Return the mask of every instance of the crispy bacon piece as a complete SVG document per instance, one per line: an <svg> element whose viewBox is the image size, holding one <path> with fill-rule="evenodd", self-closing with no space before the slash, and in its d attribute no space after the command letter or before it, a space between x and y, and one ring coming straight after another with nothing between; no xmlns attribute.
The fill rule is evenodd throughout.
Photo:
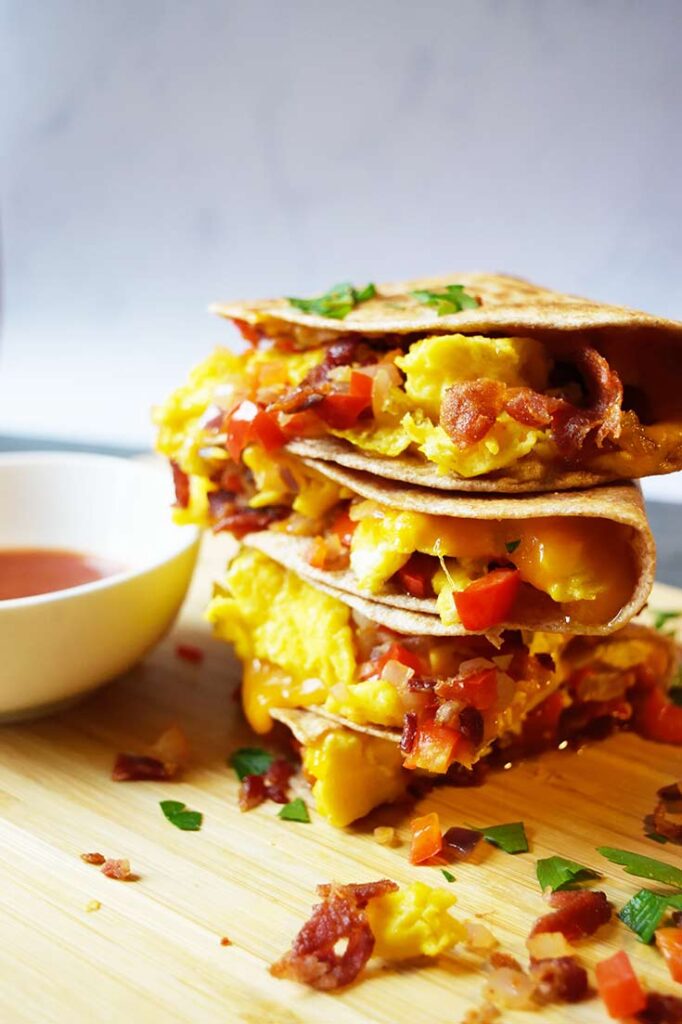
<svg viewBox="0 0 682 1024"><path fill-rule="evenodd" d="M563 405L569 405L561 399L534 391L530 388L522 387L510 389L504 404L505 411L515 420L527 426L539 428L550 426L552 422L552 418Z"/></svg>
<svg viewBox="0 0 682 1024"><path fill-rule="evenodd" d="M272 761L267 770L260 775L248 775L242 781L239 789L238 800L239 806L242 811L247 811L258 805L267 799L280 804L286 804L289 799L289 780L296 769L290 762L283 758L279 758Z"/></svg>
<svg viewBox="0 0 682 1024"><path fill-rule="evenodd" d="M96 852L90 853L82 853L80 856L81 860L87 863L99 866L105 863L106 859L103 854Z"/></svg>
<svg viewBox="0 0 682 1024"><path fill-rule="evenodd" d="M144 755L138 755L126 753L119 753L116 757L111 776L113 781L143 781L157 780L167 781L177 776L178 766L170 763L165 763L157 758Z"/></svg>
<svg viewBox="0 0 682 1024"><path fill-rule="evenodd" d="M175 461L170 462L171 467L176 501L175 502L175 507L184 509L188 507L190 496L190 483L188 475L181 469Z"/></svg>
<svg viewBox="0 0 682 1024"><path fill-rule="evenodd" d="M682 790L679 783L674 783L658 790L657 795L659 799L653 811L652 822L654 831L664 836L672 842L682 844Z"/></svg>
<svg viewBox="0 0 682 1024"><path fill-rule="evenodd" d="M247 775L241 782L238 793L238 804L241 811L244 812L250 810L259 805L266 799L265 784L263 775Z"/></svg>
<svg viewBox="0 0 682 1024"><path fill-rule="evenodd" d="M503 408L506 388L501 382L486 378L449 386L444 393L440 410L440 424L457 448L464 448L481 440L489 432Z"/></svg>
<svg viewBox="0 0 682 1024"><path fill-rule="evenodd" d="M611 369L605 358L592 347L585 345L571 354L585 381L590 401L589 407L578 409L565 401L552 417L552 433L560 453L566 458L572 458L580 451L590 433L594 431L594 443L601 448L607 439L617 439L621 433L623 388L617 373Z"/></svg>
<svg viewBox="0 0 682 1024"><path fill-rule="evenodd" d="M272 522L277 521L287 516L290 511L286 506L271 506L259 509L249 508L236 509L226 513L213 526L213 533L228 531L237 539L241 539L249 533L267 529Z"/></svg>
<svg viewBox="0 0 682 1024"><path fill-rule="evenodd" d="M106 859L101 868L101 872L108 877L118 880L132 880L134 876L131 871L129 859Z"/></svg>
<svg viewBox="0 0 682 1024"><path fill-rule="evenodd" d="M553 891L547 900L554 911L539 918L535 923L530 933L530 937L545 932L561 932L569 942L592 934L603 924L607 923L611 917L611 907L604 892L588 890Z"/></svg>
<svg viewBox="0 0 682 1024"><path fill-rule="evenodd" d="M330 370L340 366L351 365L354 361L359 342L353 338L339 340L329 345L322 361L311 369L298 385L278 398L267 406L268 413L281 412L287 414L294 414L313 408L332 390L332 384L327 380Z"/></svg>
<svg viewBox="0 0 682 1024"><path fill-rule="evenodd" d="M393 882L385 879L372 883L341 885L333 884L317 886L317 892L323 901L314 907L310 918L298 933L289 952L269 968L273 976L298 981L319 990L333 990L349 984L355 980L371 956L375 941L364 911L370 899L395 891L399 887ZM348 940L343 953L336 953L335 945L342 939Z"/></svg>
<svg viewBox="0 0 682 1024"><path fill-rule="evenodd" d="M682 998L650 992L646 994L646 1006L634 1017L640 1024L682 1024Z"/></svg>
<svg viewBox="0 0 682 1024"><path fill-rule="evenodd" d="M530 968L530 974L536 985L534 995L536 1000L543 1003L564 1002L572 1003L580 1001L588 994L588 977L585 968L578 964L574 957L570 956L532 961Z"/></svg>

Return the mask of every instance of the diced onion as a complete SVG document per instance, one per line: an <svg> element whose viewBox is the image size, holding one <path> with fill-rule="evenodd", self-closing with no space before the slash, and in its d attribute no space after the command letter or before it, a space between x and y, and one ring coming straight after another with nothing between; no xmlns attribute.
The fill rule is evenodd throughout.
<svg viewBox="0 0 682 1024"><path fill-rule="evenodd" d="M437 724L452 727L457 727L459 720L459 713L462 707L461 702L452 700L453 701L446 701L439 706L435 715L435 720Z"/></svg>
<svg viewBox="0 0 682 1024"><path fill-rule="evenodd" d="M509 655L501 655L493 656L492 660L497 667L505 672L508 669L513 659L513 655L507 654Z"/></svg>
<svg viewBox="0 0 682 1024"><path fill-rule="evenodd" d="M521 1009L530 1009L533 1005L534 982L522 972L509 967L503 967L493 970L489 976L486 988L486 996L493 1002L506 1008Z"/></svg>
<svg viewBox="0 0 682 1024"><path fill-rule="evenodd" d="M550 959L574 956L576 951L569 943L561 932L544 932L530 937L526 943L531 958L535 960Z"/></svg>
<svg viewBox="0 0 682 1024"><path fill-rule="evenodd" d="M481 952L486 952L492 950L499 944L497 940L490 930L480 923L473 921L468 921L465 923L466 933L466 944L472 951Z"/></svg>
<svg viewBox="0 0 682 1024"><path fill-rule="evenodd" d="M490 660L482 658L474 658L462 662L459 667L458 675L463 677L483 671L496 668L495 664Z"/></svg>
<svg viewBox="0 0 682 1024"><path fill-rule="evenodd" d="M395 686L399 690L407 686L409 681L415 673L413 669L396 660L390 659L384 666L381 673L381 678Z"/></svg>
<svg viewBox="0 0 682 1024"><path fill-rule="evenodd" d="M392 364L381 364L376 367L374 375L371 398L372 400L372 408L375 418L379 418L384 412L387 406L390 388L399 385L401 381L400 371Z"/></svg>
<svg viewBox="0 0 682 1024"><path fill-rule="evenodd" d="M373 836L376 842L382 845L389 846L394 846L396 843L396 832L393 827L385 826L379 826L373 829Z"/></svg>

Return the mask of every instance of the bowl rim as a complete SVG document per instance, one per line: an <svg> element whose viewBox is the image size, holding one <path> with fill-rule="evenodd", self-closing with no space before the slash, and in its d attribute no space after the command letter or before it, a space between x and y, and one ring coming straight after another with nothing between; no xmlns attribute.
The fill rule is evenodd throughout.
<svg viewBox="0 0 682 1024"><path fill-rule="evenodd" d="M198 546L201 535L201 529L193 524L175 524L178 529L178 540L165 555L121 572L117 572L97 580L61 590L23 597L0 600L0 615L11 610L52 604L64 601L75 600L83 596L127 583L157 570ZM138 475L160 473L163 465L161 461L153 463L134 456L127 457L89 452L50 450L37 450L0 452L0 470L6 465L38 466L47 464L72 463L107 463L125 467ZM8 550L0 545L1 550Z"/></svg>

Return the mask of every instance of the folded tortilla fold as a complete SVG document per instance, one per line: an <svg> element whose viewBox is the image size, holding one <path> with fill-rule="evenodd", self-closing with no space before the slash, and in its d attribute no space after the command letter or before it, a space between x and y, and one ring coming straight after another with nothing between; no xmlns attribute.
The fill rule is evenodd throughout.
<svg viewBox="0 0 682 1024"><path fill-rule="evenodd" d="M571 606L553 601L549 594L523 584L508 618L498 624L503 629L530 629L546 632L604 635L621 628L641 610L650 594L655 572L655 547L639 487L632 482L572 492L511 497L463 496L396 484L376 477L320 461L306 460L308 467L382 508L456 520L489 521L511 525L519 522L519 531L527 528L527 521L545 520L566 526L579 519L587 531L592 521L612 523L614 527L604 539L612 545L612 555L602 562L603 546L599 545L601 569L592 574L608 582L607 570L614 569L614 587L618 585L616 612L604 620L585 621L585 600ZM362 589L352 568L338 570L318 568L310 564L310 537L296 536L276 528L248 535L243 542L332 593L338 593L359 612L397 631L437 636L466 635L469 631L461 623L440 615L437 597L419 597L400 591L389 580L378 593ZM569 561L562 567L564 576L580 569ZM512 545L508 558L513 565L515 554ZM456 535L456 523L447 524ZM570 559L570 550L562 557Z"/></svg>
<svg viewBox="0 0 682 1024"><path fill-rule="evenodd" d="M210 310L221 316L264 327L268 335L291 334L291 326L298 327L309 333L312 344L339 334L370 336L387 334L464 333L484 333L571 332L626 328L669 332L679 337L682 327L677 322L626 307L607 304L549 289L510 275L475 272L464 272L377 285L377 296L357 305L342 321L301 311L284 298L214 303ZM456 281L481 300L479 306L440 316L433 307L419 302L412 293L416 291L437 291ZM306 337L302 331L296 338Z"/></svg>

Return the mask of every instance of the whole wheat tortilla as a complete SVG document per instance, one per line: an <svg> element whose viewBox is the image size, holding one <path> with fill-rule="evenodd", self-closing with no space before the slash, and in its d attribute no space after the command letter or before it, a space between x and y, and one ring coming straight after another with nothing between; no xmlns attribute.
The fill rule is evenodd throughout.
<svg viewBox="0 0 682 1024"><path fill-rule="evenodd" d="M468 272L376 285L376 297L358 305L341 321L304 312L289 304L286 298L218 303L210 307L212 311L223 317L237 319L262 327L268 335L282 333L284 327L300 327L309 333L312 344L316 335L321 342L330 335L347 334L368 335L446 333L557 333L608 329L647 330L682 337L682 323L625 307L611 305L549 289L510 275L477 272ZM480 300L478 307L442 316L432 307L420 302L409 293L418 290L440 290L449 284L462 284L467 292Z"/></svg>
<svg viewBox="0 0 682 1024"><path fill-rule="evenodd" d="M622 627L638 613L647 601L655 576L655 545L646 516L640 489L634 482L589 490L511 498L447 495L413 487L398 487L378 478L307 460L308 465L364 497L396 509L460 518L487 520L517 520L571 516L601 518L630 527L636 568L635 583L628 601L611 621L598 624L568 623L561 609L545 594L527 588L516 603L516 618L501 623L499 628L591 635L606 635ZM309 564L310 539L272 529L247 535L244 542L348 604L367 617L399 632L421 635L466 635L470 632L460 624L445 626L438 615L435 598L420 598L386 589L380 595L361 591L352 570L322 570Z"/></svg>
<svg viewBox="0 0 682 1024"><path fill-rule="evenodd" d="M587 469L564 469L562 463L544 464L520 461L527 473L523 479L506 474L504 470L487 473L483 476L464 478L452 473L442 474L434 463L427 461L424 456L414 456L407 453L393 457L372 455L346 441L332 437L290 441L285 448L299 457L324 460L341 466L393 480L444 491L485 494L530 494L544 491L582 489L609 483L620 478L616 473L595 472ZM658 472L667 473L679 469L682 464L682 442L679 457L662 463Z"/></svg>

